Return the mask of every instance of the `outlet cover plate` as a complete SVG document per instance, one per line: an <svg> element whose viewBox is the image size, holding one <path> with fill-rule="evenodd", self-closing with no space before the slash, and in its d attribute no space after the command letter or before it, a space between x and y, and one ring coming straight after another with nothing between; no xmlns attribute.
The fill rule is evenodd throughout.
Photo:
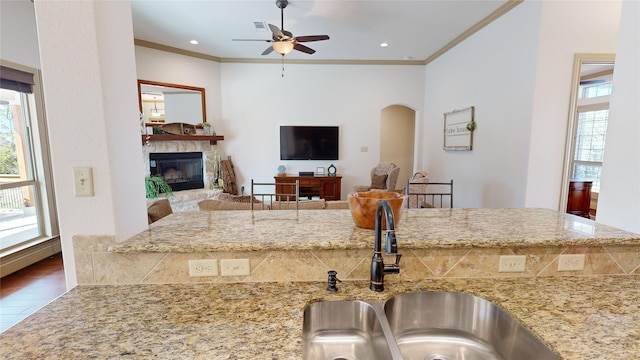
<svg viewBox="0 0 640 360"><path fill-rule="evenodd" d="M221 276L246 276L250 275L250 263L249 259L221 259L220 263L221 269Z"/></svg>
<svg viewBox="0 0 640 360"><path fill-rule="evenodd" d="M198 260L188 260L189 266L189 276L191 277L214 276L218 275L217 259L200 259Z"/></svg>
<svg viewBox="0 0 640 360"><path fill-rule="evenodd" d="M524 272L526 268L526 255L501 255L499 261L499 272Z"/></svg>
<svg viewBox="0 0 640 360"><path fill-rule="evenodd" d="M558 271L579 271L584 270L585 256L584 254L565 254L563 255L559 255L558 262Z"/></svg>

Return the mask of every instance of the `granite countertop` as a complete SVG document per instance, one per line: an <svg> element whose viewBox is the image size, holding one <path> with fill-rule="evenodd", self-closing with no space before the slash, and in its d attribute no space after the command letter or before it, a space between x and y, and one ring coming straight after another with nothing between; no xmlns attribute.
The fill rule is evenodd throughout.
<svg viewBox="0 0 640 360"><path fill-rule="evenodd" d="M0 335L0 356L4 359L199 359L302 359L302 313L307 304L323 300L385 300L398 293L417 290L466 292L495 302L521 321L564 359L639 359L640 352L640 276L608 277L582 277L424 280L419 282L389 282L383 293L368 291L368 282L342 282L338 294L327 293L322 282L241 284L186 284L162 285L82 286L76 287L41 310Z"/></svg>
<svg viewBox="0 0 640 360"><path fill-rule="evenodd" d="M354 225L349 210L325 210L225 211L190 211L174 213L150 225L149 229L126 241L109 246L109 252L182 252L343 249L367 249L371 247L372 230L359 228ZM640 235L627 232L583 218L546 209L528 208L498 209L456 209L406 209L396 227L398 241L401 248L448 248L530 246L582 246L605 245L640 245Z"/></svg>

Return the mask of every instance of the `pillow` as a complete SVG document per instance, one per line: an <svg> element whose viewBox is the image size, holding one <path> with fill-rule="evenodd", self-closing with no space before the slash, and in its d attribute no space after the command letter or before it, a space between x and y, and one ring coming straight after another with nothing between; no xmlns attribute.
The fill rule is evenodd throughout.
<svg viewBox="0 0 640 360"><path fill-rule="evenodd" d="M374 189L386 189L387 187L386 181L388 176L389 175L373 175L372 178L371 188Z"/></svg>
<svg viewBox="0 0 640 360"><path fill-rule="evenodd" d="M217 196L216 200L235 202L247 203L251 202L251 196L248 195L244 196L234 195L226 193L221 193ZM254 203L261 203L263 202L259 200L254 198Z"/></svg>
<svg viewBox="0 0 640 360"><path fill-rule="evenodd" d="M324 209L326 204L325 199L318 199L314 200L307 200L299 201L298 208L301 210ZM296 206L295 201L274 201L271 205L271 209L276 210L295 210Z"/></svg>

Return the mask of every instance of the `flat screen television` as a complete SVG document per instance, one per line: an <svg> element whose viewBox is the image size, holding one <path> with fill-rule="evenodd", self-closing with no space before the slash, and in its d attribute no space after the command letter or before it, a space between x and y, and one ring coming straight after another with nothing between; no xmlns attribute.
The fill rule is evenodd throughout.
<svg viewBox="0 0 640 360"><path fill-rule="evenodd" d="M281 160L338 160L339 145L339 128L336 126L280 126L280 154Z"/></svg>

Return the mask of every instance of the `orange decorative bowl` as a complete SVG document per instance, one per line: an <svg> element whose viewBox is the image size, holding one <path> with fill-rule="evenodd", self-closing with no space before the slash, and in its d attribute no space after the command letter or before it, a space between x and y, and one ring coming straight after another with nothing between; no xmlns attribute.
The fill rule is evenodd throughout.
<svg viewBox="0 0 640 360"><path fill-rule="evenodd" d="M378 203L382 200L387 200L391 206L393 211L396 227L400 220L406 204L407 195L403 195L395 192L377 191L370 191L366 192L348 193L348 202L352 217L355 223L359 227L369 229L375 229L375 220ZM383 219L382 226L384 230L386 227L384 213L381 219Z"/></svg>

